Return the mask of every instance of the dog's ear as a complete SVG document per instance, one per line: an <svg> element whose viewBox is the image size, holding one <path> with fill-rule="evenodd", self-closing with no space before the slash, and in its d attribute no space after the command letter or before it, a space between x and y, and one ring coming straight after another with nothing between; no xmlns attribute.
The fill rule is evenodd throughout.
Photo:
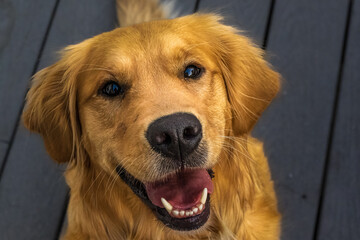
<svg viewBox="0 0 360 240"><path fill-rule="evenodd" d="M215 36L217 43L213 45L216 53L227 90L228 99L232 109L232 119L233 131L235 135L240 135L248 132L252 129L260 115L266 108L278 92L280 84L278 73L272 70L268 63L264 59L264 53L261 49L257 47L246 37L239 35L236 29L219 23L219 17L211 17L216 20L215 28L216 30Z"/></svg>
<svg viewBox="0 0 360 240"><path fill-rule="evenodd" d="M63 52L61 60L54 64L40 71L33 76L31 87L27 95L25 108L22 117L25 126L32 131L40 134L43 138L47 151L52 158L59 163L63 163L69 161L73 156L76 146L77 139L80 135L80 127L78 123L78 119L76 105L76 80L81 64L84 53L84 43L67 47Z"/></svg>

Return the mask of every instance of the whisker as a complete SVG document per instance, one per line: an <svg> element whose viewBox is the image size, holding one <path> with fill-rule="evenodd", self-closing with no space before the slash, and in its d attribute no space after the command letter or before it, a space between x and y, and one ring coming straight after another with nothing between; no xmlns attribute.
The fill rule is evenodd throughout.
<svg viewBox="0 0 360 240"><path fill-rule="evenodd" d="M92 182L88 189L87 190L84 195L84 199L86 196L94 185L97 180L101 174L101 173L100 171Z"/></svg>

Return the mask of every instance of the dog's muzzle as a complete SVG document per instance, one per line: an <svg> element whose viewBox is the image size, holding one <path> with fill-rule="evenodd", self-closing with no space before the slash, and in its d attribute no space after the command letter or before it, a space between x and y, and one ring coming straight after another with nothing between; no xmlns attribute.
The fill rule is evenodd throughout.
<svg viewBox="0 0 360 240"><path fill-rule="evenodd" d="M118 173L122 179L126 182L133 191L154 213L160 221L170 228L180 231L189 231L197 229L204 225L208 220L210 213L210 195L213 191L212 175L212 170L204 168L207 158L207 149L205 141L202 139L203 135L203 131L201 123L193 114L187 113L176 113L164 116L153 121L148 127L146 131L145 136L151 148L160 155L162 171L165 177L153 182L142 182L136 179L121 166L117 168Z"/></svg>

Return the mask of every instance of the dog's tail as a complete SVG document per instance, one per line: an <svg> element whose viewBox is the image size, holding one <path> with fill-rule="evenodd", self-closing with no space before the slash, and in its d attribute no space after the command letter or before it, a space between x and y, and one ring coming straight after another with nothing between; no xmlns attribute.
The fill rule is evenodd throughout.
<svg viewBox="0 0 360 240"><path fill-rule="evenodd" d="M143 22L159 19L169 18L171 13L171 4L166 3L162 3L158 0L116 0L117 10L117 16L119 27L123 27Z"/></svg>

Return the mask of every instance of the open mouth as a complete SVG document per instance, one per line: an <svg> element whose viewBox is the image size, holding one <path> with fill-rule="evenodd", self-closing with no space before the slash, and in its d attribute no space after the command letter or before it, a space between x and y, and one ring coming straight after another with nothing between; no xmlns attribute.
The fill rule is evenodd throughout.
<svg viewBox="0 0 360 240"><path fill-rule="evenodd" d="M154 213L158 219L164 223L169 228L180 231L189 231L198 229L206 223L210 214L210 195L213 191L212 179L214 175L213 171L199 168L192 169L185 169L175 173L170 174L164 179L155 182L143 183L134 177L123 168L118 165L117 172L122 179L132 190Z"/></svg>

